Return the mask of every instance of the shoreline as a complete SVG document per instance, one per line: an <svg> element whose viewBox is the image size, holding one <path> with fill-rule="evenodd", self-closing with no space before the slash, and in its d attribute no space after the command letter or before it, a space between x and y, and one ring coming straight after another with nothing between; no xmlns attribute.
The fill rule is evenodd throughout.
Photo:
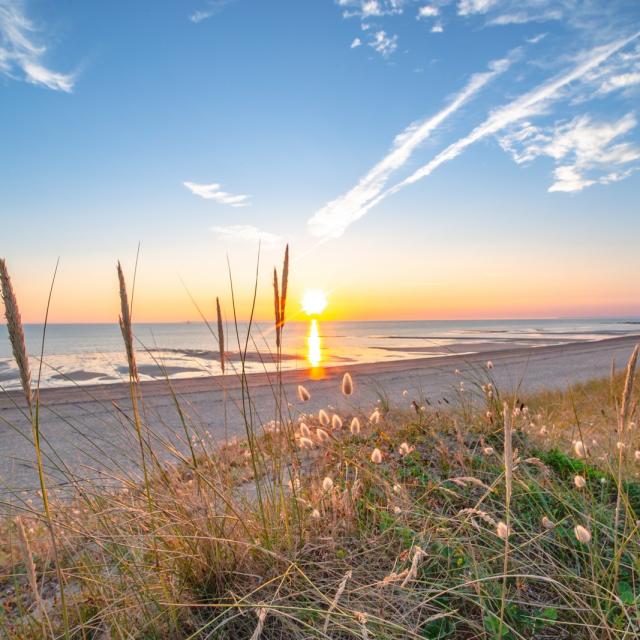
<svg viewBox="0 0 640 640"><path fill-rule="evenodd" d="M369 376L387 373L409 373L415 370L446 368L460 369L467 365L483 364L490 360L495 363L516 358L554 356L564 352L568 354L587 354L592 351L597 352L607 348L615 349L627 346L631 348L640 342L640 333L595 340L588 340L536 347L526 346L488 350L476 353L421 357L348 364L338 364L324 367L281 371L283 383L290 384L313 380L319 381L336 378L347 372ZM170 386L177 395L190 394L222 389L223 385L228 391L241 389L240 372L223 375L199 376L140 381L139 388L144 397L155 397L168 394ZM115 401L129 399L129 382L119 382L97 384L82 383L61 387L42 388L39 393L42 404L47 405L101 401ZM0 411L22 404L23 390L11 389L0 395ZM246 377L251 388L268 386L275 372L247 372Z"/></svg>

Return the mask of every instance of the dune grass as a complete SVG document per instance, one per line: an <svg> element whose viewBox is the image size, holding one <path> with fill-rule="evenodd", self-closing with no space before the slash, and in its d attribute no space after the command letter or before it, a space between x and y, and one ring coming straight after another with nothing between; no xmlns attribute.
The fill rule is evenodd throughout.
<svg viewBox="0 0 640 640"><path fill-rule="evenodd" d="M198 443L177 467L161 467L149 437L136 375L134 347L126 345L131 369L132 429L136 430L146 481L125 481L118 491L71 482L77 488L70 500L49 502L49 515L33 507L0 524L0 634L10 638L146 639L443 638L636 638L640 628L640 535L640 495L635 364L607 379L524 398L503 397L494 384L491 364L476 371L458 387L458 401L443 410L414 399L412 411L401 410L408 398L382 398L376 407L359 406L357 377L346 377L335 389L336 397L348 394L351 410L308 415L304 409L310 393L303 387L291 398L279 377L274 383L274 420L257 425L248 380L241 370L246 437L219 444ZM286 265L275 306L279 351L285 322ZM126 342L131 333L124 278L120 270L123 333Z"/></svg>

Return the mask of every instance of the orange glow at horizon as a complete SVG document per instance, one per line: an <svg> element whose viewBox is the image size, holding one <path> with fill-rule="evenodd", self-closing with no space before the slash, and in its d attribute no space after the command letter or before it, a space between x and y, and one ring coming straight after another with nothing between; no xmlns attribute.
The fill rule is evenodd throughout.
<svg viewBox="0 0 640 640"><path fill-rule="evenodd" d="M366 272L337 273L335 263L328 261L321 268L295 271L290 286L287 322L307 321L305 298L308 292L301 284L312 281L321 287L314 291L330 294L330 303L321 312L322 321L494 319L508 318L637 316L640 312L640 280L622 276L622 268L615 264L599 264L598 270L582 264L565 266L560 279L550 264L536 262L535 268L525 268L506 274L496 267L473 270L467 263L450 265L446 273L426 269L424 277L402 278L385 262L386 273L380 272L377 264L369 265ZM220 295L223 315L232 322L233 306L225 278L208 280L214 267L185 269L184 284L175 276L174 267L148 259L139 270L135 290L133 322L200 322L201 318L193 300L209 320L215 319L215 296ZM79 260L63 264L56 279L49 319L51 323L116 322L120 311L114 265L86 266ZM27 323L43 323L50 280L28 263L15 260L9 266L23 321ZM244 322L252 315L253 276L239 269L234 279L238 320ZM273 323L273 300L270 282L265 278L260 281L253 317L258 322ZM133 271L130 260L126 274L128 287L132 287ZM632 272L633 265L624 263L626 273ZM320 308L312 299L311 311ZM0 303L0 323L4 309Z"/></svg>

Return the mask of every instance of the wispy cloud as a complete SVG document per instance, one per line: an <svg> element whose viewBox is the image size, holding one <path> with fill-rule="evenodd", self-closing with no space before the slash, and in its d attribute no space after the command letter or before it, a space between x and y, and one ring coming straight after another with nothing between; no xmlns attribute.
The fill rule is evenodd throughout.
<svg viewBox="0 0 640 640"><path fill-rule="evenodd" d="M252 225L230 225L226 226L215 226L210 229L220 236L231 239L248 242L259 242L268 247L276 247L283 243L282 237L275 234L263 231Z"/></svg>
<svg viewBox="0 0 640 640"><path fill-rule="evenodd" d="M365 0L362 4L361 12L363 17L368 17L379 16L383 15L383 12L379 2L376 0Z"/></svg>
<svg viewBox="0 0 640 640"><path fill-rule="evenodd" d="M485 13L498 4L499 0L460 0L458 3L458 14L464 16L475 14L481 14Z"/></svg>
<svg viewBox="0 0 640 640"><path fill-rule="evenodd" d="M640 84L640 71L636 71L612 76L604 81L600 89L601 93L607 93L621 89L625 89Z"/></svg>
<svg viewBox="0 0 640 640"><path fill-rule="evenodd" d="M362 216L379 197L392 173L404 166L412 154L442 123L476 95L490 80L507 70L517 53L515 50L510 56L490 63L488 71L474 74L464 88L452 98L448 105L435 115L410 126L397 136L389 153L379 162L346 194L330 202L317 212L309 221L309 229L313 235L321 237L338 237L343 234L347 227Z"/></svg>
<svg viewBox="0 0 640 640"><path fill-rule="evenodd" d="M403 10L403 6L407 0L336 0L338 5L344 8L343 17L347 18L358 17L362 19L375 18L386 16L402 14Z"/></svg>
<svg viewBox="0 0 640 640"><path fill-rule="evenodd" d="M465 149L488 136L495 135L513 125L543 113L556 101L567 96L566 90L571 84L582 80L598 67L640 36L638 32L629 37L622 38L603 46L597 47L580 56L579 62L571 69L546 81L507 104L492 111L483 123L474 128L469 134L452 143L430 161L390 188L383 190L391 173L405 164L410 154L443 120L454 112L471 97L492 77L509 66L508 58L498 62L499 68L473 77L464 90L454 98L450 105L431 118L406 130L396 140L391 152L377 165L347 194L329 203L315 214L309 221L310 233L320 237L340 237L348 226L386 198L430 175L436 168L460 155ZM556 181L571 180L566 169L564 177L560 175ZM618 180L621 174L611 174L610 181Z"/></svg>
<svg viewBox="0 0 640 640"><path fill-rule="evenodd" d="M435 17L439 15L440 11L438 7L434 5L424 5L418 9L417 19L422 19L426 18Z"/></svg>
<svg viewBox="0 0 640 640"><path fill-rule="evenodd" d="M536 44L543 40L547 35L547 33L542 33L535 36L528 38L527 39L527 43L532 44Z"/></svg>
<svg viewBox="0 0 640 640"><path fill-rule="evenodd" d="M211 10L196 10L189 15L189 20L196 24L208 19L213 16L215 12Z"/></svg>
<svg viewBox="0 0 640 640"><path fill-rule="evenodd" d="M382 30L378 30L373 36L369 44L376 52L380 53L383 57L387 57L397 50L397 43L398 39L397 35L388 35L386 31Z"/></svg>
<svg viewBox="0 0 640 640"><path fill-rule="evenodd" d="M236 0L209 0L203 8L195 10L188 16L190 21L196 24L208 19L219 13L226 6Z"/></svg>
<svg viewBox="0 0 640 640"><path fill-rule="evenodd" d="M621 17L630 6L625 0L588 1L578 2L574 0L457 0L457 14L466 20L479 19L484 20L484 26L491 27L524 24L538 22L563 21L563 27L570 28L586 36L585 42L597 43L612 38L614 22L619 27L624 26Z"/></svg>
<svg viewBox="0 0 640 640"><path fill-rule="evenodd" d="M247 206L250 196L246 195L235 195L222 191L220 183L200 184L186 181L182 184L195 195L208 200L213 200L219 203L235 207L240 207Z"/></svg>
<svg viewBox="0 0 640 640"><path fill-rule="evenodd" d="M562 11L555 9L551 9L541 12L533 12L519 11L512 13L507 13L499 15L489 20L487 24L497 26L503 25L524 24L532 22L540 22L557 21L562 19L563 15Z"/></svg>
<svg viewBox="0 0 640 640"><path fill-rule="evenodd" d="M517 164L524 164L532 161L541 156L548 156L556 161L553 184L549 188L549 192L570 192L579 191L594 184L618 181L638 168L633 164L640 160L640 147L627 142L614 142L636 128L637 122L634 113L629 113L619 119L611 121L594 121L588 114L576 117L570 121L546 128L536 127L528 122L503 137L500 141L503 148L510 153Z"/></svg>
<svg viewBox="0 0 640 640"><path fill-rule="evenodd" d="M366 44L378 53L384 58L387 58L397 50L398 44L398 36L381 27L382 19L391 16L396 16L403 13L405 4L414 0L336 0L337 5L343 8L342 17L360 19L361 30L366 33ZM351 48L355 48L363 44L363 40L357 36L352 42Z"/></svg>
<svg viewBox="0 0 640 640"><path fill-rule="evenodd" d="M33 84L41 85L53 90L72 92L75 80L75 74L71 73L66 74L51 70L42 62L47 50L46 46L35 41L38 30L34 24L24 13L24 6L22 0L0 0L0 73L13 79L21 79Z"/></svg>
<svg viewBox="0 0 640 640"><path fill-rule="evenodd" d="M490 135L494 135L517 122L530 118L542 112L563 95L563 91L568 85L581 79L592 70L640 36L640 31L631 36L591 50L576 66L569 71L559 75L527 92L508 104L493 111L486 120L467 135L449 146L432 160L381 196L385 197L396 192L405 186L412 184L429 175L439 166L457 157L469 146Z"/></svg>

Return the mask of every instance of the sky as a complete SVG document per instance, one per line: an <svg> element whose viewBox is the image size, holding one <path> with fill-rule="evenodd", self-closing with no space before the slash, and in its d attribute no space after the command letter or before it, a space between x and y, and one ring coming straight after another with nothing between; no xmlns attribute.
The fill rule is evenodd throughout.
<svg viewBox="0 0 640 640"><path fill-rule="evenodd" d="M133 317L139 321L181 321L213 316L216 295L230 314L229 271L233 279L238 316L247 318L258 268L257 318L270 319L272 268L281 265L285 243L291 246L290 309L295 318L305 289L324 289L330 301L324 316L334 319L404 319L640 316L640 4L635 0L271 0L114 0L107 2L0 0L0 256L7 258L25 322L42 322L55 262L60 259L49 320L56 322L113 322L118 314L116 261L120 259L130 282L140 244Z"/></svg>

